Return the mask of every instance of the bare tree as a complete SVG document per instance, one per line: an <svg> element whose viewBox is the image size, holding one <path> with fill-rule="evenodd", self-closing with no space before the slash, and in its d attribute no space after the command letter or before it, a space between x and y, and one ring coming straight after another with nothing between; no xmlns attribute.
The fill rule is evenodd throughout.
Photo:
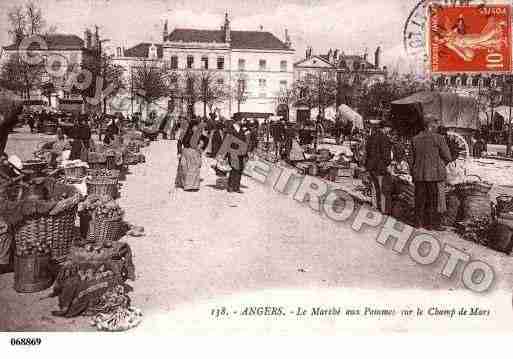
<svg viewBox="0 0 513 359"><path fill-rule="evenodd" d="M43 16L42 10L37 6L35 2L31 0L31 1L27 2L25 6L26 22L27 27L26 31L28 35L34 35L43 33L46 27L46 22Z"/></svg>
<svg viewBox="0 0 513 359"><path fill-rule="evenodd" d="M42 63L36 64L30 64L26 62L17 54L12 54L9 58L3 65L0 74L0 84L7 89L20 93L23 98L30 99L30 91L39 88L42 83L42 79L44 72L44 66Z"/></svg>
<svg viewBox="0 0 513 359"><path fill-rule="evenodd" d="M227 91L224 85L224 79L216 73L217 72L205 70L195 74L198 87L198 93L199 99L203 104L203 116L206 117L207 115L207 105L211 111L216 104L222 103L225 99L229 97L229 91Z"/></svg>
<svg viewBox="0 0 513 359"><path fill-rule="evenodd" d="M18 5L13 7L9 10L7 15L9 24L9 28L8 32L17 45L19 44L24 37L29 36L55 32L56 28L55 26L50 26L48 27L41 8L37 6L36 2L31 0L23 6Z"/></svg>
<svg viewBox="0 0 513 359"><path fill-rule="evenodd" d="M24 10L22 6L14 6L9 10L8 15L8 19L10 28L9 28L8 32L11 37L16 44L19 44L23 38L26 34L27 18Z"/></svg>
<svg viewBox="0 0 513 359"><path fill-rule="evenodd" d="M311 73L309 73L301 79L297 80L293 86L297 89L299 98L308 105L310 109L315 107L319 107L319 114L323 115L326 108L336 102L337 88L337 83L335 75L331 72L325 71L318 71Z"/></svg>
<svg viewBox="0 0 513 359"><path fill-rule="evenodd" d="M168 79L168 75L165 69L159 66L154 66L144 61L143 65L136 68L133 77L133 86L137 96L141 97L146 103L147 115L149 109L149 105L170 94L170 89Z"/></svg>
<svg viewBox="0 0 513 359"><path fill-rule="evenodd" d="M248 97L247 88L247 84L248 78L246 74L242 73L238 73L235 78L235 83L232 87L231 92L232 98L236 101L237 105L237 112L240 112L242 102L245 103Z"/></svg>
<svg viewBox="0 0 513 359"><path fill-rule="evenodd" d="M285 105L287 108L287 119L289 118L291 106L300 98L299 93L300 89L298 87L296 83L295 83L290 87L281 88L277 95L276 100L276 104L278 108L281 105Z"/></svg>

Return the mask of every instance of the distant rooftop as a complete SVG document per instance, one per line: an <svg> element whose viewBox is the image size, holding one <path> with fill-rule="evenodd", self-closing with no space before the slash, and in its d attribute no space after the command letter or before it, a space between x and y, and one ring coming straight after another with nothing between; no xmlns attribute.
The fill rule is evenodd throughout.
<svg viewBox="0 0 513 359"><path fill-rule="evenodd" d="M142 58L149 57L149 50L152 45L151 43L140 43L124 51L124 56L127 57L131 57ZM162 58L163 56L162 44L154 44L157 48L157 58Z"/></svg>
<svg viewBox="0 0 513 359"><path fill-rule="evenodd" d="M283 42L271 33L263 31L232 31L230 33L231 40L230 44L231 48L236 49L274 50L290 50L290 48ZM166 41L177 42L218 43L224 43L224 30L209 30L187 29L181 29L177 28L168 35Z"/></svg>
<svg viewBox="0 0 513 359"><path fill-rule="evenodd" d="M41 35L47 46L49 50L80 50L85 49L84 44L84 40L79 37L75 35L63 34L51 34L49 35ZM40 49L39 43L33 41L28 49L31 50L35 50ZM19 45L13 44L3 47L4 50L17 50Z"/></svg>

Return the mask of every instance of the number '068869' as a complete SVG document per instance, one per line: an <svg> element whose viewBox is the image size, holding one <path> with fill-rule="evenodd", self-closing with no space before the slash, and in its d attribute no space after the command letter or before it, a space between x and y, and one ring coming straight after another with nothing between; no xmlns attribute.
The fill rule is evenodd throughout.
<svg viewBox="0 0 513 359"><path fill-rule="evenodd" d="M41 338L11 338L11 340L10 341L12 346L36 346L41 344L42 342Z"/></svg>

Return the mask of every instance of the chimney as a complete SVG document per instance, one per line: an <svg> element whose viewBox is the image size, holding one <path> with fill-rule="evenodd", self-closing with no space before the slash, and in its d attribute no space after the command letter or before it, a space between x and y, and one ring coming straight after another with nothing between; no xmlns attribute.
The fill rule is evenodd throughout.
<svg viewBox="0 0 513 359"><path fill-rule="evenodd" d="M91 44L91 49L94 50L98 50L99 43L98 38L98 27L96 27L95 33L91 35L92 39Z"/></svg>
<svg viewBox="0 0 513 359"><path fill-rule="evenodd" d="M381 48L378 46L375 52L374 61L375 68L378 69L380 68L380 64Z"/></svg>
<svg viewBox="0 0 513 359"><path fill-rule="evenodd" d="M168 21L166 18L163 31L163 42L165 42L168 36Z"/></svg>
<svg viewBox="0 0 513 359"><path fill-rule="evenodd" d="M285 29L285 46L286 44L287 48L291 48L292 46L290 37L288 31L288 29Z"/></svg>
<svg viewBox="0 0 513 359"><path fill-rule="evenodd" d="M332 55L333 53L331 48L330 48L327 55L328 59L328 63L329 61L331 64L332 60Z"/></svg>
<svg viewBox="0 0 513 359"><path fill-rule="evenodd" d="M123 56L122 49L121 47L117 47L116 51L117 49L116 55L117 57L121 57Z"/></svg>
<svg viewBox="0 0 513 359"><path fill-rule="evenodd" d="M92 35L90 30L88 29L87 28L84 32L84 36L85 46L87 49L91 49L92 43Z"/></svg>
<svg viewBox="0 0 513 359"><path fill-rule="evenodd" d="M261 24L259 27L260 32L261 31L263 31L263 27Z"/></svg>
<svg viewBox="0 0 513 359"><path fill-rule="evenodd" d="M338 62L338 58L339 50L337 49L335 49L333 54L334 62Z"/></svg>
<svg viewBox="0 0 513 359"><path fill-rule="evenodd" d="M224 31L225 35L225 42L227 43L231 42L231 35L230 22L228 17L228 13L225 13Z"/></svg>

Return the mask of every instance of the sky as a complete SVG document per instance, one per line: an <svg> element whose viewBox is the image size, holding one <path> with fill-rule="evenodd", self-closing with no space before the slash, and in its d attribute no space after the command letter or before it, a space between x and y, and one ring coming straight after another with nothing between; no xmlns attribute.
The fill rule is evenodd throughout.
<svg viewBox="0 0 513 359"><path fill-rule="evenodd" d="M303 57L307 46L312 46L314 54L327 52L329 48L339 48L347 54L362 54L367 47L371 56L378 45L383 49L383 64L392 69L398 68L403 72L407 72L416 64L404 53L402 35L403 27L409 14L419 0L203 0L35 0L41 8L48 23L56 26L58 32L75 34L82 37L86 27L99 26L102 38L111 39L108 43L111 48L122 45L128 48L140 42L161 42L164 20L168 20L170 32L175 27L218 29L223 22L225 12L229 13L233 30L258 30L260 26L284 40L284 28L288 29L298 60ZM25 1L15 0L0 0L0 45L6 45L11 42L7 33L7 12L14 5L23 5Z"/></svg>

